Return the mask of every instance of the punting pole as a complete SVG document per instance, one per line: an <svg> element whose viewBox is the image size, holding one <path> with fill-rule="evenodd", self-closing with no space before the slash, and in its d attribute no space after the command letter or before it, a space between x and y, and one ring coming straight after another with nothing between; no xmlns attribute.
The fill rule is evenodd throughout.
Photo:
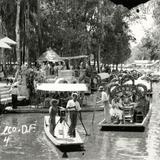
<svg viewBox="0 0 160 160"><path fill-rule="evenodd" d="M90 136L90 133L89 135L82 121L82 116L80 111L79 113L79 118L82 125L85 131L86 135L86 136Z"/></svg>
<svg viewBox="0 0 160 160"><path fill-rule="evenodd" d="M94 122L95 114L97 106L97 97L95 98L94 96L94 105L95 103L94 107L92 119L92 125Z"/></svg>
<svg viewBox="0 0 160 160"><path fill-rule="evenodd" d="M97 105L96 103L93 111L92 121L92 125L94 122L95 114L95 110L97 109L95 109Z"/></svg>

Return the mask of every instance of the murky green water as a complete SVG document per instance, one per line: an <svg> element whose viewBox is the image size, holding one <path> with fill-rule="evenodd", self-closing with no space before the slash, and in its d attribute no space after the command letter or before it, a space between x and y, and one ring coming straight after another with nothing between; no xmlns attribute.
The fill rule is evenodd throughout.
<svg viewBox="0 0 160 160"><path fill-rule="evenodd" d="M82 126L80 122L78 124L78 128L82 137L85 142L84 146L84 150L77 150L71 151L71 150L67 153L68 159L75 160L81 159L88 160L160 160L160 96L160 89L159 84L155 84L154 87L153 106L152 115L148 127L145 132L110 132L100 131L97 125L104 115L101 111L96 113L94 126L91 125L91 122L93 113L82 113L84 123L90 135L86 137ZM53 160L62 159L63 153L52 144L46 137L43 128L43 119L45 114L38 114L8 114L0 116L0 160Z"/></svg>

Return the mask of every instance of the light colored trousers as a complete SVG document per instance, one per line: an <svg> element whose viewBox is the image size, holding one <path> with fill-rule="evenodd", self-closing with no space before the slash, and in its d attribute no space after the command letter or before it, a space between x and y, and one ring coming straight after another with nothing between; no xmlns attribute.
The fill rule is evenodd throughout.
<svg viewBox="0 0 160 160"><path fill-rule="evenodd" d="M103 101L104 109L104 118L106 122L110 122L111 120L110 114L109 111L110 113L110 108L109 103L110 102L106 101L104 103Z"/></svg>

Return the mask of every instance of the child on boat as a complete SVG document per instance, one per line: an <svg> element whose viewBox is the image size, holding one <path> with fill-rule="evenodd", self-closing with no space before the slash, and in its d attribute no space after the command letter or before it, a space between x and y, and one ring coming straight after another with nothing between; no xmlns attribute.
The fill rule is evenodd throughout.
<svg viewBox="0 0 160 160"><path fill-rule="evenodd" d="M51 99L50 104L51 105L49 109L49 113L50 117L49 119L50 123L49 122L50 126L49 129L50 127L50 132L54 137L54 131L56 124L56 120L55 119L58 112L58 105L57 107L58 103L58 100L54 99Z"/></svg>
<svg viewBox="0 0 160 160"><path fill-rule="evenodd" d="M133 102L131 95L132 94L127 95L128 94L122 95L121 99L122 97L122 101L124 106L128 106L131 102Z"/></svg>

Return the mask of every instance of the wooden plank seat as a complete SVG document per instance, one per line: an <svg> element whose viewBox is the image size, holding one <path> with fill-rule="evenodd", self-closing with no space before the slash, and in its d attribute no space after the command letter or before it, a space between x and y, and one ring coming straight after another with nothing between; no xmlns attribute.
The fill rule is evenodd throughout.
<svg viewBox="0 0 160 160"><path fill-rule="evenodd" d="M5 104L5 105L12 102L12 100L10 92L10 86L2 86L4 87L0 87L0 102L1 104Z"/></svg>
<svg viewBox="0 0 160 160"><path fill-rule="evenodd" d="M2 87L4 88L0 88L0 94L2 94L10 90L10 87Z"/></svg>
<svg viewBox="0 0 160 160"><path fill-rule="evenodd" d="M7 97L7 98L0 99L0 103L3 104L7 104L12 102L12 98L11 97Z"/></svg>
<svg viewBox="0 0 160 160"><path fill-rule="evenodd" d="M5 93L7 94L0 95L1 100L2 99L6 98L11 97L11 94L9 93Z"/></svg>
<svg viewBox="0 0 160 160"><path fill-rule="evenodd" d="M0 95L10 94L10 91L8 90L6 91L0 91Z"/></svg>
<svg viewBox="0 0 160 160"><path fill-rule="evenodd" d="M6 104L12 103L12 98L10 90L10 86L4 86L0 87L0 104L4 105L8 105ZM18 101L21 101L28 98L26 96L18 95L18 99L17 97Z"/></svg>
<svg viewBox="0 0 160 160"><path fill-rule="evenodd" d="M0 94L0 103L5 104L7 104L12 102L12 98L10 92L8 91L6 92L4 92ZM24 96L19 95L18 97L18 101L20 101L24 99L28 99Z"/></svg>
<svg viewBox="0 0 160 160"><path fill-rule="evenodd" d="M7 104L12 102L12 97L11 96L9 97L1 98L0 101L1 104ZM23 100L27 98L24 96L18 96L18 101L22 101Z"/></svg>

